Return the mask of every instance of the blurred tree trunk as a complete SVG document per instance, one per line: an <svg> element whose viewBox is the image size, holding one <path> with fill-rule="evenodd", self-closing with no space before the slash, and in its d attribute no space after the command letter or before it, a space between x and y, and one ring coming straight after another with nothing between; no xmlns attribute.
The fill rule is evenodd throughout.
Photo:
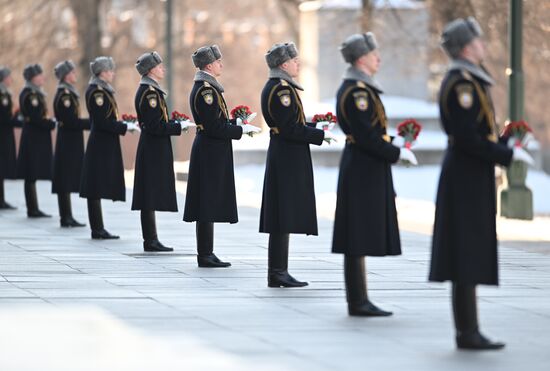
<svg viewBox="0 0 550 371"><path fill-rule="evenodd" d="M293 39L299 49L300 34L299 29L300 29L299 24L300 20L299 11L299 6L302 0L279 0L277 3L282 14L286 21L291 34Z"/></svg>
<svg viewBox="0 0 550 371"><path fill-rule="evenodd" d="M79 46L82 52L80 60L77 63L80 68L80 83L81 87L85 87L90 75L89 62L97 56L102 55L101 38L100 12L103 0L68 0L77 21L77 29Z"/></svg>
<svg viewBox="0 0 550 371"><path fill-rule="evenodd" d="M373 9L373 5L372 0L362 0L362 4L361 23L361 28L362 32L366 32L372 29L371 25Z"/></svg>

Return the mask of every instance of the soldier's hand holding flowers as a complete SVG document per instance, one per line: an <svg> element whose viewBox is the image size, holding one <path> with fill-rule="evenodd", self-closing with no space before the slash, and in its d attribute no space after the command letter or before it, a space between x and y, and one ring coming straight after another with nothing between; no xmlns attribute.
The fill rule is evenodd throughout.
<svg viewBox="0 0 550 371"><path fill-rule="evenodd" d="M416 142L418 136L422 129L422 126L416 120L412 119L408 119L398 124L397 129L398 136L392 142L395 146L400 147L400 151L399 160L403 162L407 165L418 165L417 159L415 155L411 150L412 145Z"/></svg>
<svg viewBox="0 0 550 371"><path fill-rule="evenodd" d="M251 112L249 106L239 105L232 109L230 113L231 117L236 120L237 125L242 127L243 131L243 134L246 134L252 137L255 134L261 132L261 129L257 127L249 124L251 123L257 115L255 112Z"/></svg>
<svg viewBox="0 0 550 371"><path fill-rule="evenodd" d="M331 131L334 127L337 120L336 116L332 112L328 112L325 114L315 114L312 120L315 125L316 129L324 130L324 141L329 144L333 141L338 141L334 135Z"/></svg>
<svg viewBox="0 0 550 371"><path fill-rule="evenodd" d="M508 138L508 147L513 149L513 155L512 159L515 161L521 161L532 166L534 165L534 159L525 149L529 141L533 140L532 130L525 121L521 120L522 121L510 122L505 126L502 136Z"/></svg>
<svg viewBox="0 0 550 371"><path fill-rule="evenodd" d="M182 131L183 132L188 132L189 128L197 125L191 121L190 117L185 114L181 113L177 111L173 111L171 115L172 120L173 120L181 125Z"/></svg>
<svg viewBox="0 0 550 371"><path fill-rule="evenodd" d="M129 114L123 114L122 117L123 123L127 125L127 130L131 133L137 132L141 132L141 130L139 126L137 121L138 121L136 116Z"/></svg>

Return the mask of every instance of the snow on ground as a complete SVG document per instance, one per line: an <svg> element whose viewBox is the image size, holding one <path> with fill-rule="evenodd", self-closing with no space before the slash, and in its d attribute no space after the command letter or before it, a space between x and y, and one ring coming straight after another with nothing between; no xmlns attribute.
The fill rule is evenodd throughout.
<svg viewBox="0 0 550 371"><path fill-rule="evenodd" d="M397 201L397 206L400 228L407 231L430 235L433 230L433 221L435 210L435 200L440 170L438 166L425 166L407 168L398 166L393 168L394 187L398 196ZM497 218L497 231L500 241L550 241L550 234L548 230L550 223L550 196L546 193L550 188L550 176L539 171L530 170L528 174L527 184L533 190L535 218L533 221L526 221L502 218ZM248 165L235 167L235 176L237 195L238 206L260 208L261 204L264 170L264 165ZM338 168L316 167L314 171L317 212L319 218L333 219L336 202L336 191L338 172ZM184 192L184 185L179 182L178 191ZM322 230L322 234L331 233L331 230Z"/></svg>
<svg viewBox="0 0 550 371"><path fill-rule="evenodd" d="M394 186L399 199L426 201L433 204L436 195L440 166L401 167L393 167ZM261 200L261 194L263 185L264 165L236 166L235 171L236 186L238 191L242 196L250 199L251 206L258 203L252 200ZM526 184L532 189L534 198L534 209L536 214L550 215L550 195L546 192L550 191L550 176L540 171L529 170ZM338 172L338 168L316 167L314 171L315 181L315 190L319 202L335 200Z"/></svg>

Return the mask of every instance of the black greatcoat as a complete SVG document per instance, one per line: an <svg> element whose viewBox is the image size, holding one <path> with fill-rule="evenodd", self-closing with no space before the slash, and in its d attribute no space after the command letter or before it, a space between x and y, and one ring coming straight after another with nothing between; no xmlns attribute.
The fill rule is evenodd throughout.
<svg viewBox="0 0 550 371"><path fill-rule="evenodd" d="M128 126L118 120L118 110L114 95L96 84L89 84L86 93L86 103L91 123L91 130L84 158L84 162L80 187L80 196L89 199L109 199L115 201L125 201L125 188L123 163L119 135L125 135Z"/></svg>
<svg viewBox="0 0 550 371"><path fill-rule="evenodd" d="M88 119L80 119L80 109L79 98L75 93L64 87L59 86L54 99L54 111L58 124L57 136L53 166L53 170L52 193L77 193L79 191L84 153L84 146L83 129L90 129L90 123Z"/></svg>
<svg viewBox="0 0 550 371"><path fill-rule="evenodd" d="M449 144L443 161L437 197L432 252L431 269L429 279L433 281L451 281L463 284L498 284L498 273L496 227L495 164L510 165L513 151L497 141L494 114L488 84L483 80L465 71L455 69L448 72L441 85L439 105L442 125L449 138Z"/></svg>
<svg viewBox="0 0 550 371"><path fill-rule="evenodd" d="M229 120L229 115L223 95L218 89L205 81L195 81L190 96L190 105L195 123L199 126L191 151L184 217L183 220L187 222L197 221L202 222L225 222L234 223L238 222L234 176L233 154L231 139L241 139L242 133L242 128L234 124L234 120Z"/></svg>
<svg viewBox="0 0 550 371"><path fill-rule="evenodd" d="M14 132L14 127L20 124L13 115L13 105L11 95L7 90L0 90L0 179L15 179L16 175L16 150Z"/></svg>
<svg viewBox="0 0 550 371"><path fill-rule="evenodd" d="M163 92L150 85L141 83L135 97L135 106L141 129L141 133L136 156L134 187L132 205L132 210L178 211L177 207L172 147L170 135L181 135L181 124L169 122L167 108Z"/></svg>
<svg viewBox="0 0 550 371"><path fill-rule="evenodd" d="M269 233L289 233L313 235L318 235L312 163L309 144L321 145L324 138L324 132L306 123L301 100L294 86L284 79L270 78L264 87L261 95L262 113L271 130L271 137L267 154L260 219L260 232Z"/></svg>
<svg viewBox="0 0 550 371"><path fill-rule="evenodd" d="M391 166L399 160L400 149L392 144L390 138L387 134L387 120L383 105L379 96L380 90L361 81L345 79L337 92L337 115L341 128L348 137L341 159L337 193L337 198L332 247L333 253L341 253L351 256L380 256L401 254L401 250Z"/></svg>
<svg viewBox="0 0 550 371"><path fill-rule="evenodd" d="M47 108L44 95L29 87L25 87L22 91L19 98L20 104L20 109L24 119L17 162L17 178L31 181L38 180L50 180L52 176L52 145L51 132L55 127L55 123L51 120L47 118Z"/></svg>

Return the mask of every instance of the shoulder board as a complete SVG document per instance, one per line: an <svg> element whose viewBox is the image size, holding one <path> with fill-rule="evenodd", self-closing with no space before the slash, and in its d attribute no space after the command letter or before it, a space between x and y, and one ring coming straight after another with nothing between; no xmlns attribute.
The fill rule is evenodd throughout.
<svg viewBox="0 0 550 371"><path fill-rule="evenodd" d="M154 87L150 85L149 86L148 90L152 91L156 91Z"/></svg>
<svg viewBox="0 0 550 371"><path fill-rule="evenodd" d="M103 90L103 88L99 85L95 85L97 86L97 90Z"/></svg>
<svg viewBox="0 0 550 371"><path fill-rule="evenodd" d="M280 82L282 86L289 86L288 82L286 80L282 79L281 78Z"/></svg>
<svg viewBox="0 0 550 371"><path fill-rule="evenodd" d="M461 70L461 74L464 79L465 77L465 79L470 81L472 80L472 76L469 72L465 70Z"/></svg>
<svg viewBox="0 0 550 371"><path fill-rule="evenodd" d="M366 88L367 87L365 83L362 81L357 81L357 84L356 82L357 87L364 88Z"/></svg>
<svg viewBox="0 0 550 371"><path fill-rule="evenodd" d="M206 81L205 80L203 86L206 87L211 87L211 84Z"/></svg>

